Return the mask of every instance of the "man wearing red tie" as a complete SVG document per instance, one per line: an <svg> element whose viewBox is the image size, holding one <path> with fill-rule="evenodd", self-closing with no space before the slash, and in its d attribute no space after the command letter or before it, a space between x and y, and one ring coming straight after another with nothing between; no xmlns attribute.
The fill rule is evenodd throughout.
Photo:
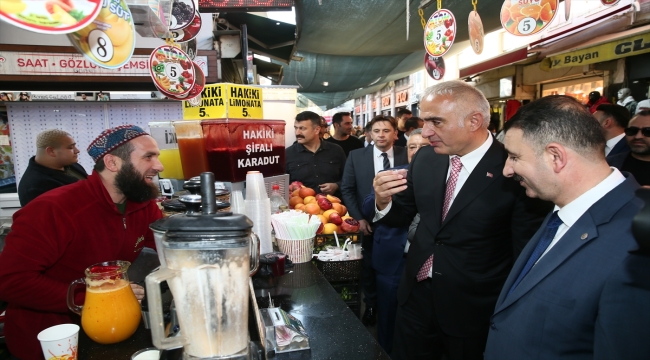
<svg viewBox="0 0 650 360"><path fill-rule="evenodd" d="M420 213L421 219L407 257L405 269L398 290L398 307L392 359L439 359L445 354L448 360L465 359L482 359L489 327L489 319L500 291L516 257L541 224L543 217L551 208L550 204L528 199L518 184L501 173L508 154L487 130L490 117L489 104L481 92L461 81L447 81L425 90L421 104L421 115L425 122L422 136L428 138L431 145L420 150L414 157L407 174L399 171L380 172L373 181L376 197L376 214L374 220L385 222L392 226L409 225L415 214Z"/></svg>

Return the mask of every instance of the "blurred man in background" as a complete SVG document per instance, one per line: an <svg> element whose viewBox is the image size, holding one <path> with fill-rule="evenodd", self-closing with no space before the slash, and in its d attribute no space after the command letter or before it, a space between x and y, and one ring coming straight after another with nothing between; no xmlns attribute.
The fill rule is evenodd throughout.
<svg viewBox="0 0 650 360"><path fill-rule="evenodd" d="M50 129L39 133L36 139L36 155L30 158L28 166L20 180L18 188L18 193L21 206L25 206L36 197L46 192L61 186L71 184L77 181L86 179L88 175L83 167L78 164L78 155L79 151L74 140L69 133L58 129Z"/></svg>

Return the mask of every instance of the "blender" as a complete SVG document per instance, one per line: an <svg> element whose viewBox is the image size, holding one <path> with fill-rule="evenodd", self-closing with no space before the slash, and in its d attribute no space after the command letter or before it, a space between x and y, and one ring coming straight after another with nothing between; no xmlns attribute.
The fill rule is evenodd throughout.
<svg viewBox="0 0 650 360"><path fill-rule="evenodd" d="M192 209L187 213L161 219L152 224L162 236L162 247L157 250L164 252L165 266L147 276L146 285L153 344L160 349L183 347L183 359L218 359L241 360L250 358L248 328L249 292L249 277L256 272L259 264L259 239L251 230L254 224L244 215L226 212L216 213L214 189L214 174L205 172L201 174L201 210ZM165 338L160 286L162 281L167 281L173 296L180 329L179 336Z"/></svg>

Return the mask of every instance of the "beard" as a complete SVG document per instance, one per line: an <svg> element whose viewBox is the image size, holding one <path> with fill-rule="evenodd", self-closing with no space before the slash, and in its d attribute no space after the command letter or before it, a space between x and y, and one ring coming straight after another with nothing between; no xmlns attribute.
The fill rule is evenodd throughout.
<svg viewBox="0 0 650 360"><path fill-rule="evenodd" d="M134 202L141 203L157 198L158 194L158 188L156 185L147 183L143 175L136 170L131 162L124 162L122 167L115 176L115 185L120 192L130 201Z"/></svg>

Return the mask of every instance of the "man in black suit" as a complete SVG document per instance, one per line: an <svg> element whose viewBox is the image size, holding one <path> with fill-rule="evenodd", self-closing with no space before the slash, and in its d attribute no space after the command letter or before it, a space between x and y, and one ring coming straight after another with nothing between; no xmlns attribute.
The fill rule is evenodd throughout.
<svg viewBox="0 0 650 360"><path fill-rule="evenodd" d="M403 134L409 130L405 126L405 121L412 117L412 112L405 108L399 108L396 113L397 121L397 127L398 131L397 135L397 139L395 142L396 146L406 147L407 141Z"/></svg>
<svg viewBox="0 0 650 360"><path fill-rule="evenodd" d="M518 184L501 174L507 155L502 145L489 134L490 107L484 95L473 87L461 81L448 81L427 89L420 104L422 117L425 122L422 136L428 138L432 146L420 149L412 161L407 174L403 170L382 172L373 180L377 211L374 219L395 226L408 225L418 211L421 218L409 250L404 273L399 286L395 337L392 358L397 359L440 359L444 353L449 360L483 358L490 318L500 291L516 257L537 229L550 208L550 204L532 203Z"/></svg>
<svg viewBox="0 0 650 360"><path fill-rule="evenodd" d="M630 151L630 149L625 138L624 131L630 121L631 115L627 108L619 105L607 104L600 104L597 108L593 115L601 126L605 135L606 142L605 151L605 156L611 156Z"/></svg>
<svg viewBox="0 0 650 360"><path fill-rule="evenodd" d="M390 117L379 115L372 119L370 126L374 145L351 151L346 162L341 183L341 190L344 202L347 207L349 214L360 222L360 230L364 232L363 245L363 258L362 285L364 292L364 301L366 305L366 310L362 319L366 325L373 325L376 317L376 283L375 274L372 265L372 230L367 220L363 218L362 207L364 199L372 190L373 179L379 171L398 166L408 164L407 151L404 147L393 146L397 129L395 120Z"/></svg>

